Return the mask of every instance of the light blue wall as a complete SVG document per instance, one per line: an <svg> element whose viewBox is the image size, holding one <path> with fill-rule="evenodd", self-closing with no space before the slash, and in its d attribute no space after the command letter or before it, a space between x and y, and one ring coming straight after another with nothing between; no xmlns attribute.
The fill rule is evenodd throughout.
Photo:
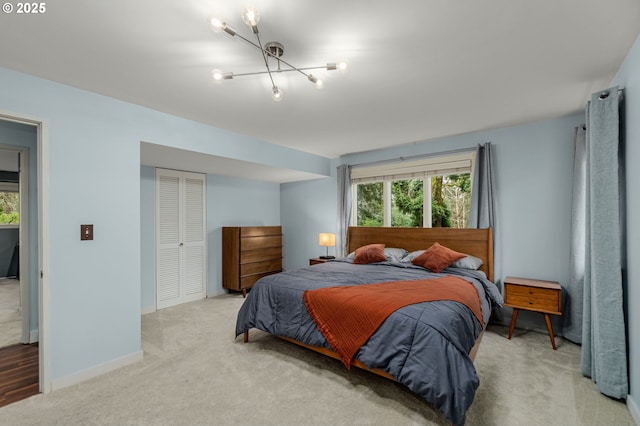
<svg viewBox="0 0 640 426"><path fill-rule="evenodd" d="M215 296L225 292L222 286L221 226L257 226L280 225L280 184L232 178L208 174L207 179L206 205L207 213L207 248L208 252L207 273L207 296ZM141 268L141 310L147 312L155 310L155 228L154 197L155 185L154 181L155 171L153 167L142 166L141 171L141 245L142 249Z"/></svg>
<svg viewBox="0 0 640 426"><path fill-rule="evenodd" d="M50 205L46 215L50 228L50 271L45 271L50 287L50 375L53 382L137 353L141 350L140 320L141 298L141 189L140 142L144 141L211 154L320 174L329 174L329 160L275 145L81 90L0 68L0 110L11 114L45 120L49 152L49 176L44 176L49 187ZM79 224L94 224L95 241L79 241Z"/></svg>
<svg viewBox="0 0 640 426"><path fill-rule="evenodd" d="M337 227L337 192L336 170L337 164L334 159L331 169L332 173L331 178L318 179L309 181L281 184L281 212L284 240L284 269L293 269L308 266L310 258L326 254L326 248L318 245L318 233L336 233ZM335 255L335 248L330 248L329 255Z"/></svg>
<svg viewBox="0 0 640 426"><path fill-rule="evenodd" d="M625 90L625 101L626 113L625 117L626 157L626 182L627 190L626 197L627 245L627 301L629 345L630 391L628 402L637 422L640 422L640 309L640 251L640 193L638 189L640 185L640 120L640 36L635 43L613 82Z"/></svg>
<svg viewBox="0 0 640 426"><path fill-rule="evenodd" d="M37 130L35 126L0 120L0 145L16 146L20 148L27 147L29 158L29 174L28 178L29 204L29 257L32 260L29 265L29 294L30 298L29 325L29 330L33 333L38 332L38 318L39 314L38 305L38 265L37 261L38 257L38 169L37 146ZM0 110L2 110L2 101L0 96Z"/></svg>
<svg viewBox="0 0 640 426"><path fill-rule="evenodd" d="M563 284L567 282L569 274L568 265L574 127L585 122L582 113L556 119L524 125L480 132L382 150L344 156L338 161L348 164L358 164L474 147L479 143L491 142L495 148L498 201L498 216L500 233L496 235L496 280L500 281L508 275L529 277L557 281ZM318 254L317 233L326 228L336 229L337 189L334 160L332 164L332 177L328 179L282 185L282 224L286 231L287 263L289 268L304 266L308 258ZM518 320L518 326L546 330L536 314L524 313Z"/></svg>

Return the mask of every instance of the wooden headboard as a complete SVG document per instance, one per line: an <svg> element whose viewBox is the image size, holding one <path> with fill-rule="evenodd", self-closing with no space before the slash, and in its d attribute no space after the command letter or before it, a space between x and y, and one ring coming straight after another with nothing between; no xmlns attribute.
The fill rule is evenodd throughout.
<svg viewBox="0 0 640 426"><path fill-rule="evenodd" d="M489 280L493 281L493 246L492 229L424 228L376 227L349 227L348 234L348 252L352 252L359 247L369 244L381 243L389 247L397 247L406 249L410 252L429 248L433 243L437 242L444 246L456 251L477 257L483 260L483 264L480 269L486 274Z"/></svg>

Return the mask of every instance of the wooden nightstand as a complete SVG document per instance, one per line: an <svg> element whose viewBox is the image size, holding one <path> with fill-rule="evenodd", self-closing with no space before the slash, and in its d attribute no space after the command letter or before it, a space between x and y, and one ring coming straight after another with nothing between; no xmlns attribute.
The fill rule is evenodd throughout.
<svg viewBox="0 0 640 426"><path fill-rule="evenodd" d="M312 258L310 259L309 260L309 264L310 266L327 262L328 259L316 258Z"/></svg>
<svg viewBox="0 0 640 426"><path fill-rule="evenodd" d="M545 318L546 325L553 349L556 350L556 346L551 322L549 314L558 315L562 315L561 308L561 287L558 282L512 277L506 277L504 281L504 305L513 308L513 312L509 332L509 339L511 339L519 311L521 309L543 313Z"/></svg>

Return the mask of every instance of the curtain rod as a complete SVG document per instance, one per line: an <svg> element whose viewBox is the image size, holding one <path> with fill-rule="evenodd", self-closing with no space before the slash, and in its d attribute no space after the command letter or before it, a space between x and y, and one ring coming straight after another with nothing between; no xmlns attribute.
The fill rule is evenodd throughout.
<svg viewBox="0 0 640 426"><path fill-rule="evenodd" d="M422 154L405 157L400 157L391 159L379 160L368 162L350 164L351 167L364 167L384 164L391 163L395 163L432 157L436 157L455 154L468 152L475 151L476 147L471 148L463 148L459 149L427 154Z"/></svg>

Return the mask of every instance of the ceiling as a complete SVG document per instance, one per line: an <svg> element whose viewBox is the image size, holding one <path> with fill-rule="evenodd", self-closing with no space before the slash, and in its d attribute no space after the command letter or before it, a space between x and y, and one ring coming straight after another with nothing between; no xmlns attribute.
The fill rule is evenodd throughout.
<svg viewBox="0 0 640 426"><path fill-rule="evenodd" d="M273 77L286 96L280 103L272 101L269 79L264 74L214 83L209 73L213 68L240 73L265 69L259 51L224 33L215 35L208 27L207 17L212 14L222 17L237 32L248 38L254 37L241 18L242 2L206 0L120 0L98 1L58 0L46 3L46 13L37 15L0 14L0 66L59 82L296 149L331 158L346 154L556 117L580 111L591 93L608 86L640 31L640 2L636 0L406 0L394 2L386 0L256 0L252 3L261 11L260 30L262 41L280 41L285 47L284 59L301 68L346 59L350 66L349 73L322 72L327 86L321 92L298 73L283 73Z"/></svg>

